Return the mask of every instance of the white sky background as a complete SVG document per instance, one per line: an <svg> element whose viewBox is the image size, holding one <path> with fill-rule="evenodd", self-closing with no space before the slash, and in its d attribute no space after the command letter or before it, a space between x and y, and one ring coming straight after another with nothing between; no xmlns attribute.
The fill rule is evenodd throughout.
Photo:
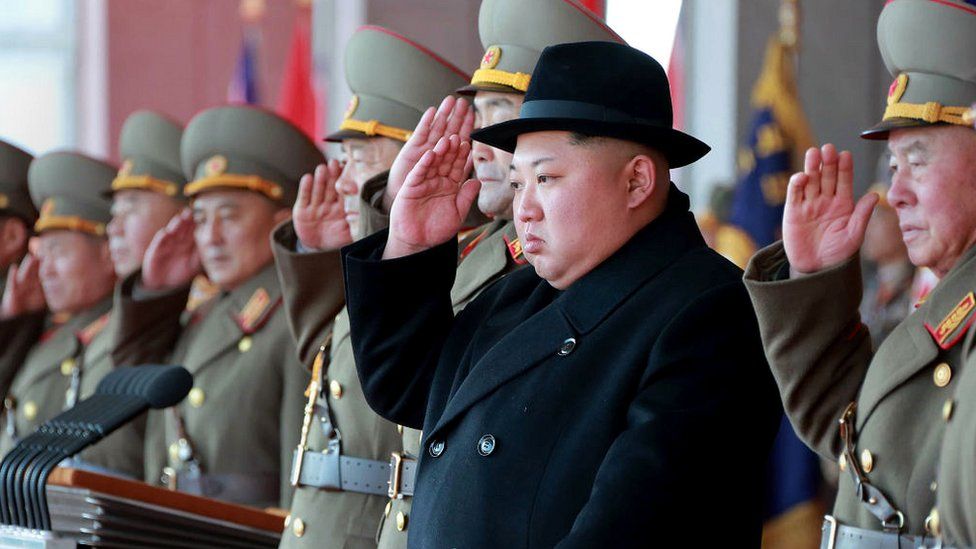
<svg viewBox="0 0 976 549"><path fill-rule="evenodd" d="M606 20L608 25L632 46L652 56L667 70L674 41L682 0L606 0Z"/></svg>

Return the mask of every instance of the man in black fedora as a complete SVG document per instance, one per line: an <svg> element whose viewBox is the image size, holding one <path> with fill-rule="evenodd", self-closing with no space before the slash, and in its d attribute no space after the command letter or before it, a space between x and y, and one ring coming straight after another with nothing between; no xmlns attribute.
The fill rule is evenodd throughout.
<svg viewBox="0 0 976 549"><path fill-rule="evenodd" d="M669 168L691 163L709 151L705 144L673 129L668 81L661 66L647 55L622 44L587 42L547 47L533 73L520 118L476 131L472 138L514 153L510 179L515 192L514 215L523 254L533 266L503 277L454 318L449 295L457 263L456 234L478 192L479 182L465 179L470 144L453 135L440 140L414 167L392 205L390 229L344 249L346 289L356 359L366 398L380 414L397 423L424 430L423 452L416 475L410 547L639 547L676 543L689 547L759 547L763 469L779 418L779 400L763 354L755 318L738 269L706 247L690 212L688 198L669 182Z"/></svg>

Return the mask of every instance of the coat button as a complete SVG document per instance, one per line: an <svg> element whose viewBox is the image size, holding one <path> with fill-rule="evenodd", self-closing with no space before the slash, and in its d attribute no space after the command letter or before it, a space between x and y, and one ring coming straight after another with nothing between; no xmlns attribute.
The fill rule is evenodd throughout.
<svg viewBox="0 0 976 549"><path fill-rule="evenodd" d="M436 458L441 456L444 451L445 447L445 442L441 440L435 440L430 443L429 448L429 453L432 457Z"/></svg>
<svg viewBox="0 0 976 549"><path fill-rule="evenodd" d="M37 415L38 411L38 407L36 403L32 401L27 401L23 407L23 411L25 419L29 420L33 420Z"/></svg>
<svg viewBox="0 0 976 549"><path fill-rule="evenodd" d="M200 408L204 404L206 397L205 393L201 388L195 387L189 392L188 399L192 407L196 408Z"/></svg>
<svg viewBox="0 0 976 549"><path fill-rule="evenodd" d="M948 422L951 418L954 410L954 401L951 399L946 400L943 406L942 413L943 419Z"/></svg>
<svg viewBox="0 0 976 549"><path fill-rule="evenodd" d="M249 336L244 336L239 340L238 345L239 352L244 353L248 352L252 348L253 342L252 338Z"/></svg>
<svg viewBox="0 0 976 549"><path fill-rule="evenodd" d="M941 536L941 530L940 517L937 509L933 508L927 518L926 517L924 525L927 532L935 536Z"/></svg>
<svg viewBox="0 0 976 549"><path fill-rule="evenodd" d="M402 532L406 530L408 522L408 516L402 512L398 512L396 516L396 527L398 531Z"/></svg>
<svg viewBox="0 0 976 549"><path fill-rule="evenodd" d="M330 385L330 392L332 397L337 400L341 398L343 394L343 388L341 384L336 380L331 380Z"/></svg>
<svg viewBox="0 0 976 549"><path fill-rule="evenodd" d="M868 449L864 449L861 454L860 458L862 469L865 473L869 473L873 470L874 462L874 458L872 453Z"/></svg>
<svg viewBox="0 0 976 549"><path fill-rule="evenodd" d="M295 536L299 538L303 536L305 532L305 525L304 521L300 518L294 518L292 522L292 531Z"/></svg>
<svg viewBox="0 0 976 549"><path fill-rule="evenodd" d="M564 340L560 347L558 351L558 356L566 356L571 353L575 349L576 343L576 338L571 337Z"/></svg>
<svg viewBox="0 0 976 549"><path fill-rule="evenodd" d="M398 424L396 428L399 435L402 435L404 431L403 425Z"/></svg>
<svg viewBox="0 0 976 549"><path fill-rule="evenodd" d="M66 358L61 362L60 366L60 370L63 376L71 376L75 370L76 364L76 360L73 358Z"/></svg>
<svg viewBox="0 0 976 549"><path fill-rule="evenodd" d="M389 500L386 505L385 507L384 514L385 517L389 517L390 513L392 509L392 500Z"/></svg>
<svg viewBox="0 0 976 549"><path fill-rule="evenodd" d="M847 469L847 459L845 454L841 454L838 461L840 471L846 471Z"/></svg>
<svg viewBox="0 0 976 549"><path fill-rule="evenodd" d="M284 523L285 528L288 528L290 525L292 520L292 516L293 515L289 514L285 516Z"/></svg>
<svg viewBox="0 0 976 549"><path fill-rule="evenodd" d="M933 375L933 381L936 386L941 388L945 387L950 383L952 375L952 371L950 366L944 362L935 367Z"/></svg>
<svg viewBox="0 0 976 549"><path fill-rule="evenodd" d="M485 434L479 441L477 446L479 454L482 456L488 456L494 451L496 444L495 437L490 434Z"/></svg>

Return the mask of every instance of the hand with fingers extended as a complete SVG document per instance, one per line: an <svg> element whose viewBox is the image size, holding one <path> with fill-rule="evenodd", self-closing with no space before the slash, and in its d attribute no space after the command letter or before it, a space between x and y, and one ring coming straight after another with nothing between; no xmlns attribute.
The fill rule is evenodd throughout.
<svg viewBox="0 0 976 549"><path fill-rule="evenodd" d="M188 285L203 269L194 238L195 225L191 210L185 209L170 220L167 225L155 234L144 256L142 267L141 283L143 288L156 291L176 288Z"/></svg>
<svg viewBox="0 0 976 549"><path fill-rule="evenodd" d="M863 242L868 221L879 197L872 192L855 202L853 195L853 161L850 151L838 153L833 145L827 144L820 149L812 148L806 152L804 172L794 174L790 179L784 213L783 230L784 246L793 274L809 274L839 264L855 255Z"/></svg>
<svg viewBox="0 0 976 549"><path fill-rule="evenodd" d="M390 170L383 200L383 210L390 212L395 197L402 187L407 176L426 151L432 149L443 136L458 135L461 141L469 141L474 123L474 113L467 101L448 95L436 110L432 107L428 108L418 123L411 136L401 149Z"/></svg>
<svg viewBox="0 0 976 549"><path fill-rule="evenodd" d="M337 160L332 160L327 163L317 166L313 175L305 174L300 181L298 195L294 205L292 219L296 234L303 246L316 250L332 250L350 244L353 240L341 200L335 185L343 169Z"/></svg>
<svg viewBox="0 0 976 549"><path fill-rule="evenodd" d="M42 311L46 308L46 301L42 289L39 276L39 260L32 255L28 254L19 265L11 265L7 274L5 290L0 301L0 319L9 319L23 314Z"/></svg>
<svg viewBox="0 0 976 549"><path fill-rule="evenodd" d="M480 182L475 179L466 179L469 168L471 145L456 134L441 138L431 150L426 151L408 175L393 204L390 216L390 231L383 258L390 259L416 253L433 247L455 238L480 190Z"/></svg>

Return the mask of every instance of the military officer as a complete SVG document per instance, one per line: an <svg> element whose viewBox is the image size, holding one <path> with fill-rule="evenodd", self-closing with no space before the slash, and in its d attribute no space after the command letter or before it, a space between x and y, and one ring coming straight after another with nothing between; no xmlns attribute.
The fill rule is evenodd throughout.
<svg viewBox="0 0 976 549"><path fill-rule="evenodd" d="M0 140L0 296L2 296L8 274L11 266L15 266L27 255L29 238L38 213L29 197L27 178L29 166L33 158L30 154L11 144Z"/></svg>
<svg viewBox="0 0 976 549"><path fill-rule="evenodd" d="M185 206L182 191L185 182L180 165L179 149L182 127L170 119L151 111L137 111L128 117L122 127L119 140L119 152L123 162L111 186L111 219L106 228L110 252L116 276L121 279L138 270L152 236ZM80 454L72 466L140 479L143 475L145 416L141 416ZM107 327L92 341L91 348L102 360L86 362L80 385L80 399L92 395L98 383L114 368L110 357L113 336L118 330L119 316L110 313Z"/></svg>
<svg viewBox="0 0 976 549"><path fill-rule="evenodd" d="M337 256L334 250L376 228L369 211L361 213L360 192L367 181L385 184L389 168L420 119L458 126L469 116L466 104L446 101L436 113L428 107L468 80L465 74L425 48L387 29L371 26L358 29L346 46L345 63L348 84L355 95L341 125L326 140L341 143L346 161L340 175L338 164L320 168L314 177L303 180L292 220L274 232L274 248L290 322L298 340L302 361L313 368L305 420L289 427L296 433L301 429L302 438L293 467L293 479L297 486L281 547L375 547L378 525L387 502L390 455L403 453L398 428L372 411L364 399L352 357L347 313L341 310L331 327L337 297L341 303L341 279L336 268L330 281L327 275ZM320 214L327 207L332 215Z"/></svg>
<svg viewBox="0 0 976 549"><path fill-rule="evenodd" d="M75 153L55 152L36 158L31 164L28 176L31 198L41 213L33 229L37 233L36 260L32 257L22 264L22 279L13 281L6 289L5 306L0 322L0 370L14 375L4 402L3 432L0 436L0 453L6 454L20 438L77 401L83 374L88 367L100 368L99 362L108 360L107 348L93 343L106 327L115 277L105 235L106 224L109 220L109 201L104 197L117 170L109 164ZM13 338L28 346L26 351L8 343ZM44 305L54 314L50 323L45 321Z"/></svg>
<svg viewBox="0 0 976 549"><path fill-rule="evenodd" d="M585 40L624 42L605 23L577 4L566 0L548 0L530 3L514 0L483 0L479 14L479 33L485 52L468 85L458 90L459 94L472 98L476 114L474 125L478 128L517 118L533 70L542 50L549 45ZM451 296L454 311L458 312L483 290L500 277L527 264L512 219L512 200L514 193L507 179L512 158L510 153L476 141L472 146L473 167L482 184L476 207L492 221L472 231L459 243L460 263ZM413 482L422 435L419 430L403 427L403 455L394 460L390 481L391 504L386 511L380 537L382 547L404 547L409 520ZM426 149L431 148L447 131L428 132L423 142L409 142L391 172L390 183L381 194L367 185L363 197L365 203L372 205L366 219L381 219L383 228L387 225L389 208L406 175Z"/></svg>
<svg viewBox="0 0 976 549"><path fill-rule="evenodd" d="M287 506L291 499L288 463L297 444L304 400L302 393L309 377L295 360L295 346L288 332L268 238L272 228L289 216L300 176L325 160L318 148L296 127L276 115L257 108L233 106L208 109L191 119L180 141L182 170L189 182L182 192L191 199L191 210L182 212L154 237L146 253L142 269L124 280L115 305L121 320L113 354L117 364L132 364L134 356L152 351L160 359L184 365L194 376L194 386L185 400L171 409L150 413L146 428L145 480L183 491L255 506ZM209 279L221 289L218 295L189 314L184 314L190 283L201 267Z"/></svg>
<svg viewBox="0 0 976 549"><path fill-rule="evenodd" d="M518 119L479 129L471 137L513 153L514 222L531 268L512 272L479 295L455 317L449 299L457 259L453 237L478 193L479 182L464 179L469 146L457 133L441 139L412 169L392 205L390 229L343 249L347 299L356 364L371 406L390 419L425 431L412 511L417 525L408 540L411 547L448 546L591 547L607 540L626 547L688 540L694 545L759 544L762 492L747 488L758 483L780 417L774 384L764 364L758 331L738 269L705 246L683 195L668 180L668 168L689 164L707 153L707 145L672 128L670 95L664 70L651 57L623 44L591 41L549 46L539 58ZM739 444L754 450L747 455L706 458L712 448ZM709 513L707 529L698 528L703 494L719 513ZM748 434L734 427L750 423Z"/></svg>
<svg viewBox="0 0 976 549"><path fill-rule="evenodd" d="M976 271L976 177L971 167L976 163L976 135L961 116L976 99L976 77L971 69L976 12L968 1L893 0L885 5L878 23L879 47L893 79L882 121L861 135L871 139L887 139L893 177L886 198L896 212L909 257L916 266L932 268L942 279L932 292L872 353L870 335L857 314L861 291L858 254L872 210L878 199L873 193L854 201L852 156L829 145L807 151L805 170L790 180L783 225L783 241L758 252L746 272L746 282L759 317L766 351L791 420L801 438L817 452L838 462L841 474L835 506L824 526L824 547L900 547L933 540L945 532L950 543L976 542L962 527L973 509L955 505L971 499L972 487L956 482L937 481L938 470L972 469L971 454L953 455L938 465L947 423L955 426L954 411L963 367L961 342L969 329L974 312L973 281ZM936 501L947 503L951 520L935 508Z"/></svg>

